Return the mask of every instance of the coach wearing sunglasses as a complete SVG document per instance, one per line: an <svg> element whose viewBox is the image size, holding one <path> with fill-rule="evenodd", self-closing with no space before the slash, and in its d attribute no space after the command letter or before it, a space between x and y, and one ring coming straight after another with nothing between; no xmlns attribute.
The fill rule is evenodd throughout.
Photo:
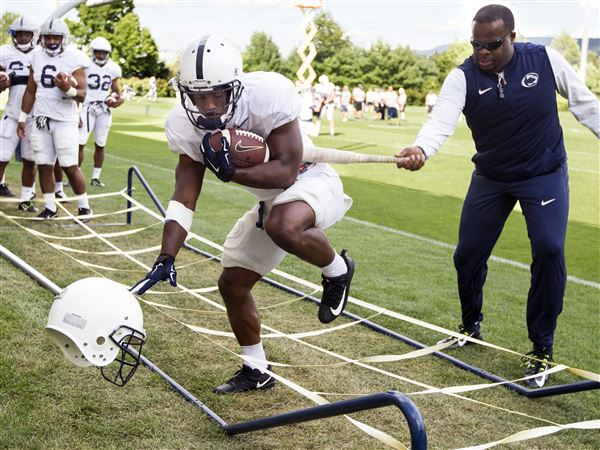
<svg viewBox="0 0 600 450"><path fill-rule="evenodd" d="M533 349L525 360L527 383L530 387L542 387L548 379L547 371L552 360L554 331L562 307L567 275L564 254L564 247L569 205L566 154L556 103L556 91L569 100L569 108L578 121L600 138L600 104L562 56L550 48L529 43L515 43L514 20L512 12L503 5L487 5L478 11L472 22L472 56L450 72L445 80L433 115L420 130L414 146L403 149L397 156L410 156L411 162L401 165L410 170L419 170L454 131L459 115L464 112L477 151L472 158L475 168L463 206L459 229L459 238L454 257L462 315L459 334L481 340L483 288L487 272L487 261L509 215L518 200L525 218L532 251L531 286L528 294L526 320ZM469 344L469 340L450 337L443 340L455 348Z"/></svg>

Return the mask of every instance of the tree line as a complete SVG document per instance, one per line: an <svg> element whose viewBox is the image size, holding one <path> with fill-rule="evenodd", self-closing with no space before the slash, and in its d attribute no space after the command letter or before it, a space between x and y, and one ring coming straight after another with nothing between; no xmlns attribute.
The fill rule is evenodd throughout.
<svg viewBox="0 0 600 450"><path fill-rule="evenodd" d="M422 104L428 90L438 91L449 71L460 64L472 53L469 42L454 42L445 50L427 57L405 46L393 47L381 40L374 43L368 48L362 48L351 42L344 30L326 10L315 15L315 23L318 30L314 40L318 53L312 65L318 75L327 74L333 83L340 86L347 85L351 87L361 84L365 87L404 87L411 104ZM179 59L168 64L160 60L158 48L149 29L140 25L139 17L134 10L134 0L125 0L120 2L90 8L83 4L78 7L79 21L67 20L75 44L84 48L96 36L104 36L111 42L113 49L111 58L121 65L124 81L128 81L141 94L147 84L144 80L153 75L158 79L158 96L171 96L175 93L167 88L167 80L176 75ZM244 52L244 71L266 70L279 72L294 81L301 61L294 48L285 58L270 36L264 32L254 32ZM579 63L579 48L575 40L564 32L552 42L551 46L560 52L576 69ZM600 59L596 53L589 51L586 83L595 94L600 96ZM17 15L6 11L1 18L2 33L0 43L11 43L10 38L6 32Z"/></svg>

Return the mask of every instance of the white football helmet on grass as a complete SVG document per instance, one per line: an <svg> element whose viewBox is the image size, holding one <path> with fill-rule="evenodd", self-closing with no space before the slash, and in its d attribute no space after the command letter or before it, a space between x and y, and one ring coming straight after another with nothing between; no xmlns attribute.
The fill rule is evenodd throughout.
<svg viewBox="0 0 600 450"><path fill-rule="evenodd" d="M243 88L239 78L242 73L242 59L239 50L233 44L223 37L212 34L193 40L186 48L181 58L177 82L181 95L181 102L192 124L198 128L210 130L223 129L232 117L237 103L241 95ZM209 96L213 99L220 96L214 103L205 101Z"/></svg>
<svg viewBox="0 0 600 450"><path fill-rule="evenodd" d="M138 302L125 286L104 278L92 277L79 280L66 287L55 299L50 311L46 330L68 360L80 367L93 365L101 368L103 376L109 381L123 387L131 378L139 365L142 346L145 341L145 332L143 326L143 314ZM108 368L115 360L119 363Z"/></svg>

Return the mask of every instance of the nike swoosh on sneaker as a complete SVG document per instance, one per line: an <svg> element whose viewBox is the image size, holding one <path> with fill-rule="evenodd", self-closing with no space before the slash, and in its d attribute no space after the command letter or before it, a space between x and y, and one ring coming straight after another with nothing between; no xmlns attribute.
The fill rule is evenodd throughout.
<svg viewBox="0 0 600 450"><path fill-rule="evenodd" d="M344 288L344 290L342 294L340 302L337 308L334 309L330 307L330 309L331 313L335 316L338 316L342 311L344 304L344 299L346 291L347 288Z"/></svg>
<svg viewBox="0 0 600 450"><path fill-rule="evenodd" d="M466 345L467 344L467 340L465 339L458 339L457 341L457 345L460 347L462 347Z"/></svg>
<svg viewBox="0 0 600 450"><path fill-rule="evenodd" d="M491 90L493 88L491 87L484 89L479 89L478 93L480 94L478 95L481 95Z"/></svg>
<svg viewBox="0 0 600 450"><path fill-rule="evenodd" d="M543 199L541 202L541 206L545 206L550 203L554 202L556 199L557 198L552 198L552 199L544 201Z"/></svg>
<svg viewBox="0 0 600 450"><path fill-rule="evenodd" d="M545 383L546 379L546 377L547 376L543 375L542 376L534 378L533 380L538 387L543 387Z"/></svg>
<svg viewBox="0 0 600 450"><path fill-rule="evenodd" d="M256 387L258 389L262 388L263 387L270 381L272 377L268 376L270 377L265 380L266 381L261 382L257 382Z"/></svg>

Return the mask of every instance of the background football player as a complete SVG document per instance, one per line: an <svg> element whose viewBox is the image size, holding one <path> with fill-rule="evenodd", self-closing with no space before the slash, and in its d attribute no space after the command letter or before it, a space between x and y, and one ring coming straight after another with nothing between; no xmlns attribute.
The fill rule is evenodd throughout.
<svg viewBox="0 0 600 450"><path fill-rule="evenodd" d="M119 79L122 73L119 65L109 59L112 49L108 40L103 37L97 37L90 42L91 65L86 69L87 83L87 91L85 99L80 115L82 125L79 131L79 163L80 167L84 158L84 148L93 129L95 147L93 172L91 182L92 186L105 187L104 183L100 179L101 172L104 160L104 149L112 122L111 108L116 108L124 102L120 92Z"/></svg>
<svg viewBox="0 0 600 450"><path fill-rule="evenodd" d="M40 39L41 48L36 49L32 57L30 73L19 116L18 132L21 139L27 135L25 126L26 120L32 110L35 123L29 136L39 170L45 208L38 216L42 218L53 218L57 213L57 206L55 200L53 166L57 159L68 178L75 194L79 196L77 200L78 212L79 216L87 216L91 214L83 175L78 165L78 132L79 116L77 110L77 102L83 102L86 94L86 86L85 69L88 65L88 60L82 52L76 49L66 48L69 32L67 25L60 19L52 19L41 26Z"/></svg>
<svg viewBox="0 0 600 450"><path fill-rule="evenodd" d="M318 318L326 324L340 315L345 306L355 264L344 250L339 256L330 244L323 230L341 220L353 201L344 193L340 177L329 165L302 162L304 146L313 144L302 135L299 125L300 99L291 81L277 73L267 72L242 73L241 55L230 42L220 36L210 35L193 41L182 54L177 82L181 95L181 101L168 116L165 127L169 148L179 156L174 193L168 207L160 255L146 277L131 289L140 295L156 283L165 280L176 286L175 258L189 231L207 167L222 181L233 181L244 186L258 197L259 203L239 220L226 238L222 260L223 269L218 285L226 306L230 324L245 358L241 369L228 381L214 389L219 394L269 388L276 382L267 371L268 367L260 336L260 319L251 292L253 286L280 263L288 252L322 269L324 288ZM221 139L223 149L215 152L209 142L212 131L226 127L244 128L266 138L271 156L268 162L247 168L235 168L228 153L227 140Z"/></svg>
<svg viewBox="0 0 600 450"><path fill-rule="evenodd" d="M4 112L4 116L0 123L0 177L2 181L0 185L0 196L15 197L4 181L4 172L20 140L20 147L22 163L22 183L19 208L28 212L36 212L37 210L31 201L35 194L35 180L36 168L34 155L28 138L20 139L16 132L22 99L27 84L29 73L29 67L36 40L37 26L25 17L19 17L12 22L9 31L14 44L0 47L0 79L0 91L9 88L9 97ZM25 120L25 128L31 131L32 119L28 116Z"/></svg>

